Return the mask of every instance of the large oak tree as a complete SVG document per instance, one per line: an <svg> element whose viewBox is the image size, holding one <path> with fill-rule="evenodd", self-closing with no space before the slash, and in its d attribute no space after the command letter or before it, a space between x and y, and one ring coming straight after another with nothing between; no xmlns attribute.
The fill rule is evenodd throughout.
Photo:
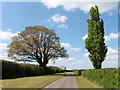
<svg viewBox="0 0 120 90"><path fill-rule="evenodd" d="M40 66L45 67L49 60L51 59L55 59L60 57L65 58L63 57L68 57L67 51L66 51L64 47L62 47L60 43L60 39L53 30L51 30L42 26L28 26L30 27L26 27L25 30L24 30L16 36L12 37L12 41L8 47L9 47L8 52L8 57L12 58L19 61L37 61L37 64L38 62Z"/></svg>
<svg viewBox="0 0 120 90"><path fill-rule="evenodd" d="M105 46L104 31L104 23L102 19L99 18L100 14L97 6L94 7L96 8L92 7L91 6L90 13L90 19L87 20L88 24L88 36L85 41L85 48L88 49L89 55L89 57L95 69L100 69L102 67L102 63L105 59L107 51L107 47Z"/></svg>

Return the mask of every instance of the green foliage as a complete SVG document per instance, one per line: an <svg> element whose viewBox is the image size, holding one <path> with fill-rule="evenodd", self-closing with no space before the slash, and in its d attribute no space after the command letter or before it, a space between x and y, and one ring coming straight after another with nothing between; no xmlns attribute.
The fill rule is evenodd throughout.
<svg viewBox="0 0 120 90"><path fill-rule="evenodd" d="M82 70L73 70L74 74L77 75L81 75Z"/></svg>
<svg viewBox="0 0 120 90"><path fill-rule="evenodd" d="M53 66L48 66L47 69L46 69L49 74L58 73L64 72L64 69L61 69L57 67Z"/></svg>
<svg viewBox="0 0 120 90"><path fill-rule="evenodd" d="M119 72L118 74L118 69L112 68L107 68L109 69L105 68L107 69L102 69L88 70L83 70L81 74L83 76L87 78L88 80L93 81L96 83L97 83L102 86L104 86L104 88L120 88L119 82L120 84L120 79L118 77L120 74Z"/></svg>
<svg viewBox="0 0 120 90"><path fill-rule="evenodd" d="M100 69L101 67L102 62L105 60L106 55L107 51L107 47L105 46L104 39L105 41L104 36L104 24L103 20L99 18L100 14L99 13L98 7L96 5L94 9L94 7L91 7L90 12L90 19L87 20L88 24L88 36L85 41L85 48L88 50L89 54L89 58L91 61L95 69Z"/></svg>
<svg viewBox="0 0 120 90"><path fill-rule="evenodd" d="M4 61L3 59L2 64L2 77L3 79L10 78L25 77L29 76L33 76L44 75L57 73L64 72L64 70L57 67L50 67L50 66L45 68L43 67L37 66L39 65L25 64L19 64L14 62Z"/></svg>
<svg viewBox="0 0 120 90"><path fill-rule="evenodd" d="M16 60L21 61L38 61L36 62L40 64L38 65L45 67L49 60L51 59L55 59L59 57L68 57L67 51L66 51L64 47L62 47L60 43L60 39L56 34L54 31L42 26L29 26L31 27L26 27L25 30L24 30L21 32L16 36L12 37L12 41L9 46L8 54L8 58L9 57Z"/></svg>

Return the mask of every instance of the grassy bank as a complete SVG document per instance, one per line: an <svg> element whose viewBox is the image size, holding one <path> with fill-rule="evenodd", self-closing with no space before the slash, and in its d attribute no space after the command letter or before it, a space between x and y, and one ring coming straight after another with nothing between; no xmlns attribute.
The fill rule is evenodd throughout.
<svg viewBox="0 0 120 90"><path fill-rule="evenodd" d="M89 80L92 81L92 82L104 87L105 88L117 88L115 89L120 88L119 81L120 83L120 79L118 77L118 73L119 75L118 70L119 69L111 68L107 68L105 69L99 69L85 70L75 70L74 72L83 77L84 77ZM79 80L78 83L80 82Z"/></svg>
<svg viewBox="0 0 120 90"><path fill-rule="evenodd" d="M103 88L103 87L91 82L85 78L81 76L75 76L76 81L79 88Z"/></svg>
<svg viewBox="0 0 120 90"><path fill-rule="evenodd" d="M64 73L60 74L50 75L38 76L26 77L22 78L12 79L6 79L2 80L2 88L34 88L31 90L37 90L38 88L42 88L46 86L52 82L58 79L64 75Z"/></svg>

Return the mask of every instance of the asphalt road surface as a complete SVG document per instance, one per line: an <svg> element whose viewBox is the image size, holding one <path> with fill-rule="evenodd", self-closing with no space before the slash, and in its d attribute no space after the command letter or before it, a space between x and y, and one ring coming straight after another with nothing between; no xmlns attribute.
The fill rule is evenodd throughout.
<svg viewBox="0 0 120 90"><path fill-rule="evenodd" d="M47 86L42 90L44 90L48 88L51 89L49 88L53 88L55 90L54 88L58 89L62 88L66 90L65 88L70 88L68 89L73 88L79 90L77 89L78 87L76 81L74 77L73 72L69 72L68 74L61 78L55 81Z"/></svg>

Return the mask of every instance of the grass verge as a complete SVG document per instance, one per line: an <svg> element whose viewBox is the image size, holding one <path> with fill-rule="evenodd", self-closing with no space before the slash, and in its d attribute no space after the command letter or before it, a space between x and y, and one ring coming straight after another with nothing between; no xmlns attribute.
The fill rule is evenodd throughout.
<svg viewBox="0 0 120 90"><path fill-rule="evenodd" d="M81 76L75 76L76 81L79 88L104 88L92 82Z"/></svg>
<svg viewBox="0 0 120 90"><path fill-rule="evenodd" d="M56 80L60 78L65 74L63 73L61 74L50 75L40 76L26 77L22 78L12 79L8 79L2 80L2 88L33 88L33 90L35 90L39 88L42 88L46 86Z"/></svg>

